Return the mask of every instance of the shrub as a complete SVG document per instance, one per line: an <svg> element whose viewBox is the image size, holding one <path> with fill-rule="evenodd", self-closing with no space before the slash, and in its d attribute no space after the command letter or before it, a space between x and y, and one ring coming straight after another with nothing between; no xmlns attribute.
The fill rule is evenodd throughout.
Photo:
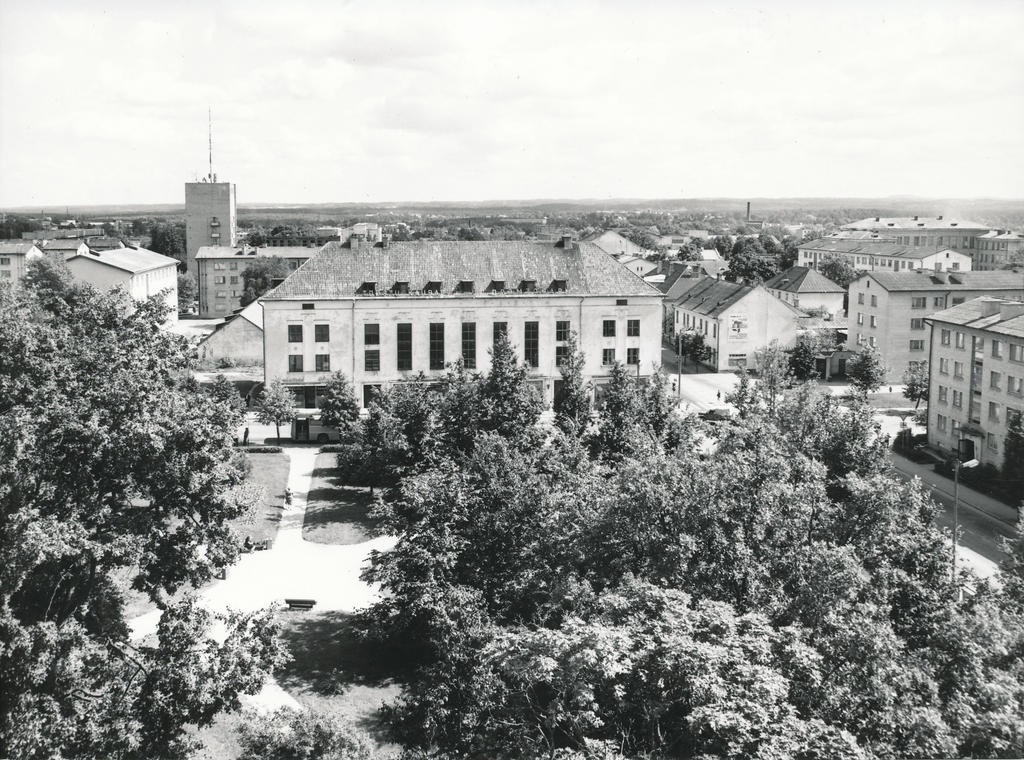
<svg viewBox="0 0 1024 760"><path fill-rule="evenodd" d="M236 366L236 362L233 358L225 356L217 359L215 363L217 368L222 369L231 368Z"/></svg>
<svg viewBox="0 0 1024 760"><path fill-rule="evenodd" d="M251 445L245 446L239 445L235 447L237 450L249 453L281 453L283 450L281 446L269 445Z"/></svg>
<svg viewBox="0 0 1024 760"><path fill-rule="evenodd" d="M297 710L282 708L269 715L251 715L239 727L239 736L241 748L240 760L368 760L372 754L372 745L368 736L361 731L344 723L336 716L314 710Z"/></svg>

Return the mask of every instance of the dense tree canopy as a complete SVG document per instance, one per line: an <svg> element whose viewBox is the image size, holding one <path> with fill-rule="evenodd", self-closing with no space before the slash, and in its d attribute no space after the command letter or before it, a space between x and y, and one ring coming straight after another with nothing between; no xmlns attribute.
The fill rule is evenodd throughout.
<svg viewBox="0 0 1024 760"><path fill-rule="evenodd" d="M239 693L256 691L278 657L272 621L264 614L217 617L197 607L188 597L169 606L168 593L205 582L237 556L237 542L227 523L246 509L237 489L241 479L224 422L233 413L185 379L194 356L185 339L159 329L167 310L156 299L136 305L119 292L101 294L88 287L52 290L40 298L29 289L0 289L0 504L4 517L0 529L0 697L4 707L0 735L0 756L26 758L185 758L190 745L186 727L208 724L220 710L237 708ZM131 642L124 612L124 578L164 609L153 641Z"/></svg>
<svg viewBox="0 0 1024 760"><path fill-rule="evenodd" d="M848 288L851 283L859 276L860 272L851 265L846 258L830 254L826 254L818 264L817 268L820 273L843 288Z"/></svg>
<svg viewBox="0 0 1024 760"><path fill-rule="evenodd" d="M274 285L274 280L286 278L289 273L288 266L284 259L276 256L255 259L242 271L243 292L240 305L245 306L251 303L270 290Z"/></svg>

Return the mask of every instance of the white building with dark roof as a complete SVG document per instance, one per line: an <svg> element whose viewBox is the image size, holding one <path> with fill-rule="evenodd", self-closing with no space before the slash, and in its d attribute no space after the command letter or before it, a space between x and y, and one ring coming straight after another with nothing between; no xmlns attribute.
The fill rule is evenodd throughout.
<svg viewBox="0 0 1024 760"><path fill-rule="evenodd" d="M967 456L1000 467L1003 463L1007 429L1024 411L1024 299L981 297L938 312L928 318L931 336L929 372L928 439L930 445L954 456L960 445L967 449Z"/></svg>
<svg viewBox="0 0 1024 760"><path fill-rule="evenodd" d="M846 290L814 269L801 266L794 266L764 282L764 286L770 294L792 306L807 312L816 312L833 316L841 316L844 311L844 302Z"/></svg>
<svg viewBox="0 0 1024 760"><path fill-rule="evenodd" d="M76 281L89 283L101 291L120 287L135 300L145 300L153 296L161 295L170 308L167 323L177 322L178 309L177 282L177 260L146 249L125 248L74 254L65 261Z"/></svg>
<svg viewBox="0 0 1024 760"><path fill-rule="evenodd" d="M972 258L969 254L950 248L933 248L911 245L905 243L868 238L855 239L828 237L802 243L798 247L798 265L816 269L825 260L831 257L844 260L856 269L864 271L884 271L895 272L915 270L952 271L970 271L974 268Z"/></svg>
<svg viewBox="0 0 1024 760"><path fill-rule="evenodd" d="M449 364L461 358L469 370L487 372L495 339L505 333L529 369L531 380L547 404L551 404L562 383L558 367L572 332L586 356L585 377L599 387L605 383L616 361L629 365L639 376L650 376L661 362L661 292L629 272L597 246L565 237L556 242L496 241L330 242L263 299L265 381L282 380L292 388L298 408L316 408L330 373L340 370L350 378L365 404L381 386L419 378L440 379Z"/></svg>
<svg viewBox="0 0 1024 760"><path fill-rule="evenodd" d="M16 285L25 276L28 264L32 259L42 257L43 253L33 242L13 240L15 241L0 241L0 282L10 282Z"/></svg>
<svg viewBox="0 0 1024 760"><path fill-rule="evenodd" d="M896 243L903 245L939 249L947 248L962 251L974 250L974 238L989 231L989 227L978 222L941 215L933 217L916 215L909 217L875 217L859 220L843 226L843 230L864 231L892 237Z"/></svg>

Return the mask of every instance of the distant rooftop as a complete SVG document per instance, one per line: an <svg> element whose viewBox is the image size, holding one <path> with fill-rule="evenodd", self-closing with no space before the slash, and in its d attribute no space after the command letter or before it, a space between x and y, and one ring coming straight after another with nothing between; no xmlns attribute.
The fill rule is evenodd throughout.
<svg viewBox="0 0 1024 760"><path fill-rule="evenodd" d="M143 248L127 248L122 248L99 251L93 251L72 257L69 261L80 260L93 260L126 271L137 274L169 266L178 266L178 260Z"/></svg>
<svg viewBox="0 0 1024 760"><path fill-rule="evenodd" d="M900 272L866 272L859 279L872 278L886 291L927 291L986 290L1007 290L1020 289L1024 296L1024 272L1013 270L979 271L961 272L950 271L936 272L929 270L916 270Z"/></svg>
<svg viewBox="0 0 1024 760"><path fill-rule="evenodd" d="M1024 338L1024 302L1020 301L984 296L936 313L928 319L945 324L952 324L987 330L1013 337Z"/></svg>
<svg viewBox="0 0 1024 760"><path fill-rule="evenodd" d="M773 277L764 283L765 288L796 293L846 293L845 289L826 277L816 270L801 266L795 266Z"/></svg>
<svg viewBox="0 0 1024 760"><path fill-rule="evenodd" d="M260 247L238 246L202 246L197 250L196 259L249 258L279 257L284 259L295 258L308 259L317 252L319 248L303 246L275 246Z"/></svg>
<svg viewBox="0 0 1024 760"><path fill-rule="evenodd" d="M867 239L848 239L821 238L798 245L799 251L807 250L828 253L837 253L920 260L938 253L949 251L956 253L953 249L898 244L890 241Z"/></svg>
<svg viewBox="0 0 1024 760"><path fill-rule="evenodd" d="M928 230L951 229L988 230L989 226L974 221L950 217L946 217L942 215L931 217L918 215L909 217L873 217L864 219L844 225L842 229L857 230Z"/></svg>

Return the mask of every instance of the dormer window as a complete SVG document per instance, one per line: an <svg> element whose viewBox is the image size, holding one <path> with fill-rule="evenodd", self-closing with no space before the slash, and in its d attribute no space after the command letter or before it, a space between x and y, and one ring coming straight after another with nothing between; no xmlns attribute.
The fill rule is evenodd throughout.
<svg viewBox="0 0 1024 760"><path fill-rule="evenodd" d="M456 287L456 293L473 293L475 288L474 287L475 284L474 281L460 281Z"/></svg>
<svg viewBox="0 0 1024 760"><path fill-rule="evenodd" d="M522 292L536 292L536 280L522 280L520 284L519 290Z"/></svg>
<svg viewBox="0 0 1024 760"><path fill-rule="evenodd" d="M424 287L423 290L424 293L441 293L442 282L438 281L428 281Z"/></svg>
<svg viewBox="0 0 1024 760"><path fill-rule="evenodd" d="M560 279L552 280L549 290L553 292L565 292L567 288L567 281Z"/></svg>
<svg viewBox="0 0 1024 760"><path fill-rule="evenodd" d="M500 292L506 290L506 284L504 280L492 280L487 288L487 292Z"/></svg>
<svg viewBox="0 0 1024 760"><path fill-rule="evenodd" d="M363 295L372 295L376 293L376 281L364 281L358 289L356 293Z"/></svg>
<svg viewBox="0 0 1024 760"><path fill-rule="evenodd" d="M394 294L409 294L409 283L406 281L396 281L393 285L391 292Z"/></svg>

